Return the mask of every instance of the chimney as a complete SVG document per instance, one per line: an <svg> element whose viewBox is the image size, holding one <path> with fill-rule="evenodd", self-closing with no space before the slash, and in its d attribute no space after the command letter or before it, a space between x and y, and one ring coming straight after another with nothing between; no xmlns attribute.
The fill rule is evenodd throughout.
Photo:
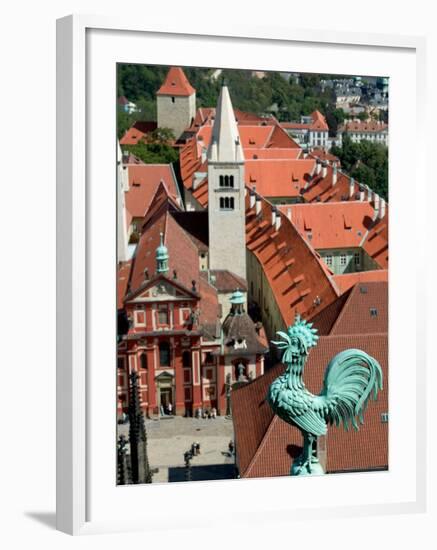
<svg viewBox="0 0 437 550"><path fill-rule="evenodd" d="M335 164L333 165L332 176L332 186L335 186L337 182L337 164Z"/></svg>
<svg viewBox="0 0 437 550"><path fill-rule="evenodd" d="M261 212L261 197L258 195L256 195L255 204L255 211L257 215Z"/></svg>
<svg viewBox="0 0 437 550"><path fill-rule="evenodd" d="M386 203L384 199L382 197L380 200L379 217L379 219L383 219L385 215L386 211Z"/></svg>
<svg viewBox="0 0 437 550"><path fill-rule="evenodd" d="M276 212L276 208L274 207L272 207L271 212L271 220L272 226L275 226L276 220L276 216L277 216Z"/></svg>
<svg viewBox="0 0 437 550"><path fill-rule="evenodd" d="M316 174L319 175L321 170L321 163L320 159L316 159Z"/></svg>
<svg viewBox="0 0 437 550"><path fill-rule="evenodd" d="M322 178L325 178L327 175L327 163L325 162L323 162L322 167Z"/></svg>
<svg viewBox="0 0 437 550"><path fill-rule="evenodd" d="M250 208L253 208L255 204L256 200L256 195L254 190L251 190L250 193L249 198L249 202Z"/></svg>
<svg viewBox="0 0 437 550"><path fill-rule="evenodd" d="M275 228L277 232L280 228L281 224L281 217L280 213L276 208L276 213Z"/></svg>
<svg viewBox="0 0 437 550"><path fill-rule="evenodd" d="M380 203L380 198L378 194L374 193L374 214L373 219L375 220L379 217Z"/></svg>
<svg viewBox="0 0 437 550"><path fill-rule="evenodd" d="M354 194L355 186L355 182L353 177L350 178L349 191L349 198L352 198Z"/></svg>

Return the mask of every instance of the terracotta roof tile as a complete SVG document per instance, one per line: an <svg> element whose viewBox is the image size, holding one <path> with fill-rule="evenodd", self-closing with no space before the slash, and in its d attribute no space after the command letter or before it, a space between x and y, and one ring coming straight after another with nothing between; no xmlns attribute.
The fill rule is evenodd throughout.
<svg viewBox="0 0 437 550"><path fill-rule="evenodd" d="M188 80L182 68L180 67L171 67L166 77L164 82L157 92L157 95L185 96L189 96L195 93L195 89L191 85Z"/></svg>
<svg viewBox="0 0 437 550"><path fill-rule="evenodd" d="M303 237L316 249L359 247L373 224L372 220L374 213L372 205L366 201L352 201L350 202L339 202L300 204L279 207L285 214L290 215L293 223Z"/></svg>
<svg viewBox="0 0 437 550"><path fill-rule="evenodd" d="M334 275L333 278L341 294L342 294L358 283L377 282L381 281L386 282L388 281L388 270L384 269L377 269L379 270L374 270L351 273Z"/></svg>

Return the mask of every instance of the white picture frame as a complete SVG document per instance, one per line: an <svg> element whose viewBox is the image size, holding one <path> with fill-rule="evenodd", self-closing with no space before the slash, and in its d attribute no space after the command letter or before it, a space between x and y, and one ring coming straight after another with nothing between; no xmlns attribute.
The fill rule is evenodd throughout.
<svg viewBox="0 0 437 550"><path fill-rule="evenodd" d="M424 285L424 244L420 242L417 206L400 192L393 195L390 221L393 235L390 275L390 366L395 358L402 365L412 357L416 368L405 377L404 368L399 367L399 394L390 387L390 410L402 416L400 397L413 387L411 417L399 416L398 422L406 422L415 435L415 452L408 462L396 463L397 456L389 456L395 465L384 479L392 478L381 498L372 500L372 488L381 484L378 474L353 474L301 480L286 478L190 484L189 495L183 484L115 488L115 439L111 439L116 419L104 413L115 399L110 380L103 381L100 396L96 400L96 380L102 378L96 360L95 310L105 292L112 308L111 287L115 297L115 266L99 286L95 272L104 270L113 260L111 247L115 224L114 196L116 183L111 189L111 170L115 173L115 144L112 157L105 157L112 137L103 131L102 145L95 153L93 140L95 92L90 86L97 59L102 67L114 66L113 47L122 61L205 66L205 50L191 47L195 44L222 45L224 54L238 66L245 52L253 55L242 68L277 68L262 63L263 51L292 48L309 53L320 48L330 52L330 60L340 66L358 51L362 66L377 52L381 56L393 54L393 72L403 56L409 97L415 96L405 128L413 138L417 161L408 178L424 182L424 148L421 143L424 125L425 39L421 37L324 32L278 27L233 26L225 32L211 24L205 24L200 35L196 26L180 28L176 22L157 25L130 19L75 15L58 20L57 37L57 529L71 534L159 528L160 520L147 505L152 494L154 502L163 502L170 497L182 502L186 499L206 499L212 489L218 502L224 503L232 492L232 501L244 503L254 521L261 516L265 519L283 518L291 512L296 519L344 515L387 514L425 511L426 499L425 428L426 411L425 390L425 317L423 309L426 302ZM407 329L398 323L393 300L405 289L406 280L394 280L391 273L400 273L402 265L397 243L401 239L416 250L415 299L407 306L404 315L414 314ZM395 136L399 126L395 117L391 123L390 185L395 177L402 190L406 176L398 165L403 151ZM179 507L171 513L173 526L211 524L207 515L189 516ZM99 344L109 358L115 353L114 319L104 323ZM342 493L364 484L369 486L368 498L341 502ZM171 47L140 52L131 45L141 43L143 38L158 44L169 43ZM295 484L296 500L278 497L278 488L291 481ZM101 171L107 187L96 181L94 159L107 158L107 166ZM105 444L113 447L113 455L107 455L107 464L98 459L95 440L103 450ZM404 215L408 208L411 216L409 235L395 217ZM400 448L396 425L390 432L390 451ZM323 496L317 505L304 497L307 487ZM218 66L220 58L217 48L211 47L209 66ZM108 242L96 249L102 225L108 232ZM390 97L394 105L403 103L402 93L393 88ZM304 71L305 61L289 62L288 70ZM114 473L114 485L106 494L103 484L108 483L111 467ZM322 495L334 487L339 500L335 502ZM111 98L100 96L98 111L107 108ZM397 494L389 492L401 479L405 485ZM239 522L230 502L229 521ZM191 58L184 64L184 43ZM97 476L96 462L107 477ZM127 510L143 499L146 505ZM395 344L402 341L405 347L400 353ZM356 74L364 74L357 61ZM263 505L256 497L264 492ZM115 506L114 490L121 507ZM277 67L285 67L275 56ZM99 265L94 261L98 249ZM315 62L307 71L314 72ZM104 500L108 507L98 506ZM99 210L95 198L101 200Z"/></svg>

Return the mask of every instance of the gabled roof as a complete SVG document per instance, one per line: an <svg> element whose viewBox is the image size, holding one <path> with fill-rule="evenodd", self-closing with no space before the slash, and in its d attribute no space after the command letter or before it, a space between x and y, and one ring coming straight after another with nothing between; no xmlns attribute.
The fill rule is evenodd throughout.
<svg viewBox="0 0 437 550"><path fill-rule="evenodd" d="M332 273L313 249L308 245L288 218L279 212L282 221L278 231L272 224L271 218L272 205L261 196L261 212L257 215L254 207L249 208L249 197L247 197L246 210L246 241L247 249L254 254L261 266L275 298L276 302L285 324L289 326L297 312L307 318L312 317L337 298L339 294L333 280Z"/></svg>
<svg viewBox="0 0 437 550"><path fill-rule="evenodd" d="M389 257L388 245L389 237L389 218L388 207L387 209L384 218L378 221L371 229L363 245L364 249L369 256L376 261L379 266L384 269L388 269Z"/></svg>
<svg viewBox="0 0 437 550"><path fill-rule="evenodd" d="M149 208L159 186L164 186L167 194L174 202L178 203L179 199L179 193L172 165L168 164L131 164L127 166L129 182L129 189L125 194L126 208L131 218L139 217L143 217Z"/></svg>
<svg viewBox="0 0 437 550"><path fill-rule="evenodd" d="M351 347L363 350L377 359L383 369L384 387L377 401L370 401L364 416L364 423L356 433L354 430L344 431L343 427L329 427L326 441L327 453L327 472L332 472L383 469L388 468L388 424L381 421L381 415L388 412L388 356L387 333L364 335L321 336L316 348L311 351L304 373L304 381L309 391L318 395L322 387L325 370L329 362L337 353ZM241 477L264 477L289 475L292 462L302 451L302 435L298 429L287 424L274 414L265 399L270 383L285 370L283 364L278 364L257 379L233 391L231 396L237 458L237 462Z"/></svg>
<svg viewBox="0 0 437 550"><path fill-rule="evenodd" d="M188 80L184 72L181 67L171 67L166 77L164 82L157 92L157 95L185 96L189 96L195 93L195 89L191 85Z"/></svg>
<svg viewBox="0 0 437 550"><path fill-rule="evenodd" d="M157 204L153 203L146 218L132 264L129 286L129 293L133 294L145 285L145 269L149 278L153 277L156 271L155 251L160 244L160 233L163 233L164 243L168 250L169 258L169 265L168 278L187 289L191 289L194 280L196 291L200 296L199 307L200 311L199 324L209 332L215 334L217 321L220 313L217 292L212 286L200 276L198 249L196 245L183 228L178 224L169 211L169 203L161 202ZM173 278L176 270L176 279Z"/></svg>
<svg viewBox="0 0 437 550"><path fill-rule="evenodd" d="M287 122L282 122L280 123L283 128L292 130L293 129L298 129L317 130L328 131L329 129L328 125L325 118L320 111L317 110L311 113L312 122L308 124L307 123Z"/></svg>

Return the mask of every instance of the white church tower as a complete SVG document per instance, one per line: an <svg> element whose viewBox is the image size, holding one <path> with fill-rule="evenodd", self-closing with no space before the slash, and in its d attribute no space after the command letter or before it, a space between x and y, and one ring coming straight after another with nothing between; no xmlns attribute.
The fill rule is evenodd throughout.
<svg viewBox="0 0 437 550"><path fill-rule="evenodd" d="M117 261L120 262L129 260L128 247L128 240L129 240L127 228L126 216L125 193L129 190L128 167L123 165L122 153L119 142L117 140Z"/></svg>
<svg viewBox="0 0 437 550"><path fill-rule="evenodd" d="M208 152L208 208L209 230L209 269L226 269L246 279L245 202L244 167L244 156L234 112L227 86L223 86L218 101L210 145Z"/></svg>

